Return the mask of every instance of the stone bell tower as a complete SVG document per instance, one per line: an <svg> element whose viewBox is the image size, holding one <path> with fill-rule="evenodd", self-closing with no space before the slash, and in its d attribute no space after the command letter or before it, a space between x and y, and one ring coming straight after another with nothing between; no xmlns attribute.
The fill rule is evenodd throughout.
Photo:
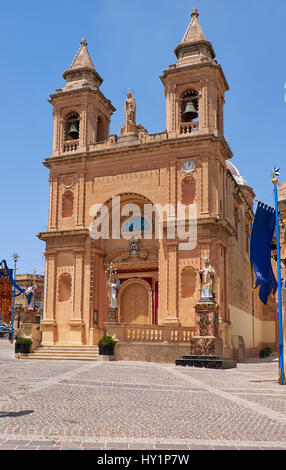
<svg viewBox="0 0 286 470"><path fill-rule="evenodd" d="M206 40L198 19L199 15L195 7L191 15L192 19L182 40L174 51L178 60L165 71L161 79L165 87L166 105L166 129L170 138L184 136L197 133L202 134L213 134L217 136L223 135L223 118L224 94L229 88L221 67L215 59L215 53L212 44Z"/></svg>
<svg viewBox="0 0 286 470"><path fill-rule="evenodd" d="M54 94L50 95L50 102L54 108L54 112L53 147L52 156L57 156L71 152L88 150L90 144L100 142L105 140L109 133L110 118L115 109L110 102L102 93L99 88L103 81L101 77L95 69L87 48L87 41L82 39L78 52L70 68L64 72L63 77L67 82L62 89L58 89Z"/></svg>

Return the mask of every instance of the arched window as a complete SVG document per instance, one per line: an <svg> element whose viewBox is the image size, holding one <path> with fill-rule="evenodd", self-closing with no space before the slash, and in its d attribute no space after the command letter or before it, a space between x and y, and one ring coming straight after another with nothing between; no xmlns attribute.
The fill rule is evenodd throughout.
<svg viewBox="0 0 286 470"><path fill-rule="evenodd" d="M196 192L196 182L195 180L192 176L188 176L183 179L181 189L181 202L186 205L193 204L195 200Z"/></svg>
<svg viewBox="0 0 286 470"><path fill-rule="evenodd" d="M105 127L103 121L103 119L99 116L97 119L97 142L101 142L105 140L106 138L105 131Z"/></svg>
<svg viewBox="0 0 286 470"><path fill-rule="evenodd" d="M196 272L194 268L192 267L186 267L182 270L181 275L181 294L182 298L188 298L192 297L195 293L196 289Z"/></svg>
<svg viewBox="0 0 286 470"><path fill-rule="evenodd" d="M72 113L69 113L65 120L64 131L64 140L67 141L74 140L78 140L79 138L80 117L78 113L74 112L70 112Z"/></svg>
<svg viewBox="0 0 286 470"><path fill-rule="evenodd" d="M73 205L74 197L72 192L71 191L67 191L63 194L62 199L62 217L64 218L68 218L73 216Z"/></svg>
<svg viewBox="0 0 286 470"><path fill-rule="evenodd" d="M71 275L67 273L64 273L60 275L59 279L58 294L58 298L59 302L64 302L70 300L71 296L72 284L72 280Z"/></svg>
<svg viewBox="0 0 286 470"><path fill-rule="evenodd" d="M149 230L150 226L147 220L142 217L136 216L132 217L131 217L126 221L125 221L122 227L122 231L125 232L134 232L144 230Z"/></svg>
<svg viewBox="0 0 286 470"><path fill-rule="evenodd" d="M199 107L198 98L198 94L196 91L192 90L188 90L183 93L181 97L180 110L180 119L182 123L186 123L188 122L197 120L199 115L198 113Z"/></svg>

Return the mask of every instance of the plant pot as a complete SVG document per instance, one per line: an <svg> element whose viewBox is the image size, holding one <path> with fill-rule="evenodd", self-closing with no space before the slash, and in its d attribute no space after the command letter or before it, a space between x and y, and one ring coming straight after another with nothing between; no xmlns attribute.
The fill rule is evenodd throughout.
<svg viewBox="0 0 286 470"><path fill-rule="evenodd" d="M24 353L25 354L30 353L31 347L31 345L29 344L20 344L20 353Z"/></svg>
<svg viewBox="0 0 286 470"><path fill-rule="evenodd" d="M15 354L22 352L21 351L21 344L19 344L15 343Z"/></svg>
<svg viewBox="0 0 286 470"><path fill-rule="evenodd" d="M114 346L110 345L105 346L99 345L99 354L102 355L114 355Z"/></svg>

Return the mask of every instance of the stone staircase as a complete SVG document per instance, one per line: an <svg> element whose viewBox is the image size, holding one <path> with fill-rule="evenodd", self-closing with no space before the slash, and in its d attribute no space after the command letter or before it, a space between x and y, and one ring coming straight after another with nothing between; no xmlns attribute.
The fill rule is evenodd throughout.
<svg viewBox="0 0 286 470"><path fill-rule="evenodd" d="M21 356L22 359L34 359L57 360L69 360L90 361L94 361L98 360L99 356L99 350L98 346L58 346L41 346L31 353L26 354L22 353Z"/></svg>

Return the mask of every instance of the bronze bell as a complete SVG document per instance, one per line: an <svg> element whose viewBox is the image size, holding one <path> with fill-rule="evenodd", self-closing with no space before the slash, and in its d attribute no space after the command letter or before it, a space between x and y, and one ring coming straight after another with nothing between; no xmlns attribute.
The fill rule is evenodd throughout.
<svg viewBox="0 0 286 470"><path fill-rule="evenodd" d="M186 104L185 110L183 113L184 122L185 121L189 121L197 118L198 117L198 113L193 102L194 101L188 101Z"/></svg>
<svg viewBox="0 0 286 470"><path fill-rule="evenodd" d="M78 139L79 137L79 125L78 121L71 123L71 125L68 134L72 139Z"/></svg>

